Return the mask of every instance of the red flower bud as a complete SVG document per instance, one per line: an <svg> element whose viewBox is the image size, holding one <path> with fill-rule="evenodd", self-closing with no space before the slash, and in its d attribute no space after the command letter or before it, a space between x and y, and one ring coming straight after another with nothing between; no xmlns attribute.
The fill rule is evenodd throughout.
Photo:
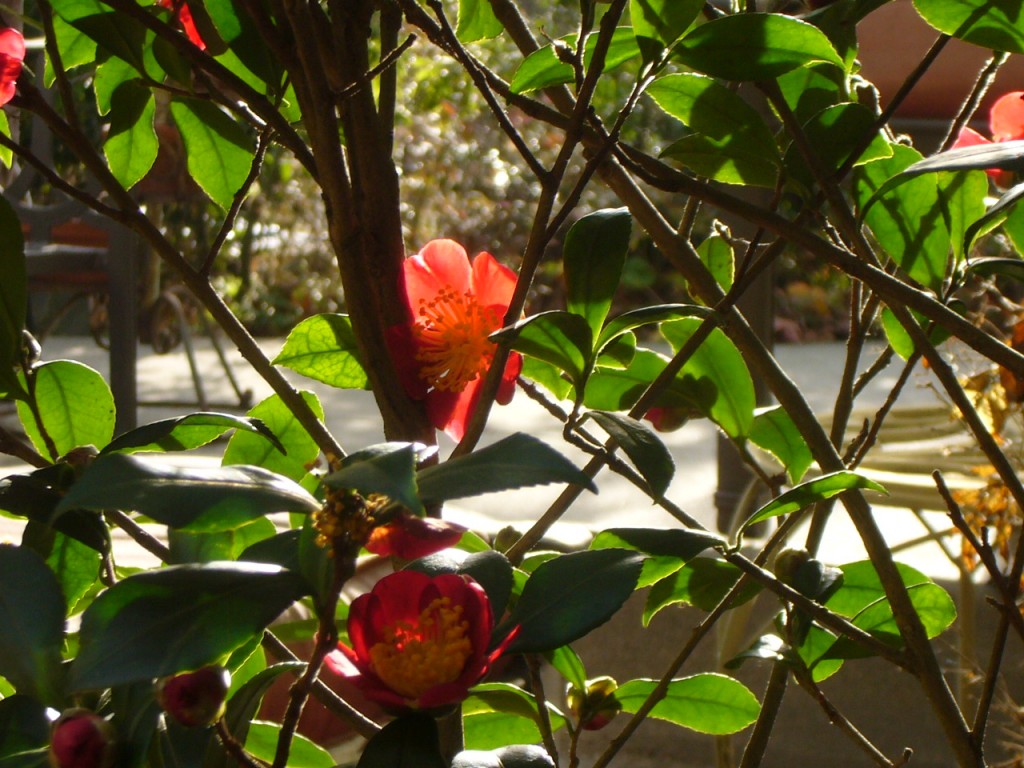
<svg viewBox="0 0 1024 768"><path fill-rule="evenodd" d="M225 710L227 693L230 687L230 674L225 668L218 666L208 666L195 671L164 678L157 682L157 700L166 713L181 725L188 727L206 727L211 725L223 715Z"/></svg>
<svg viewBox="0 0 1024 768"><path fill-rule="evenodd" d="M579 726L585 730L598 730L607 726L622 707L615 695L618 686L616 681L607 675L587 681L584 692L570 684L567 693L567 701L569 709L576 718Z"/></svg>
<svg viewBox="0 0 1024 768"><path fill-rule="evenodd" d="M77 708L66 710L52 725L49 752L49 761L52 768L108 768L114 763L115 740L114 729L107 720L90 710Z"/></svg>

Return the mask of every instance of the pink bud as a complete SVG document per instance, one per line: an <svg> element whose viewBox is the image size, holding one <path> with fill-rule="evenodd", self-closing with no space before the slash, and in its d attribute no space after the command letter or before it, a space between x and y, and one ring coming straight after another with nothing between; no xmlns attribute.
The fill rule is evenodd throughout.
<svg viewBox="0 0 1024 768"><path fill-rule="evenodd" d="M230 673L225 668L218 666L209 666L198 670L161 679L157 684L156 694L159 703L166 713L180 724L189 727L206 727L211 725L223 715L225 709L227 693L230 687Z"/></svg>
<svg viewBox="0 0 1024 768"><path fill-rule="evenodd" d="M52 725L49 752L49 761L52 768L108 768L114 763L115 739L113 727L106 719L87 709L76 708L67 710Z"/></svg>

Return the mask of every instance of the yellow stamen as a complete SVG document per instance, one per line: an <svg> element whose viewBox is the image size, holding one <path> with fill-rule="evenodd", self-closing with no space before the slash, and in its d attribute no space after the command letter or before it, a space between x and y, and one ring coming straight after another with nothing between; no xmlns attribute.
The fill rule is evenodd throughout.
<svg viewBox="0 0 1024 768"><path fill-rule="evenodd" d="M496 345L488 339L489 334L499 327L501 318L475 301L472 293L459 294L447 286L430 301L421 301L413 331L418 342L417 361L422 364L420 375L427 384L439 390L458 392L488 369L493 358Z"/></svg>
<svg viewBox="0 0 1024 768"><path fill-rule="evenodd" d="M417 699L434 686L456 680L462 672L472 651L471 641L466 635L470 623L462 617L463 605L452 606L449 597L434 599L413 621L399 621L383 630L383 639L370 649L370 657L376 674L389 688L409 699Z"/></svg>

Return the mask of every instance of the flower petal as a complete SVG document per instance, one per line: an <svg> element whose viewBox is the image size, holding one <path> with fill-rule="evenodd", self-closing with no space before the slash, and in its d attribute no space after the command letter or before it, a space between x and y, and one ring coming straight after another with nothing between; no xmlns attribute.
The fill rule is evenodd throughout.
<svg viewBox="0 0 1024 768"><path fill-rule="evenodd" d="M14 28L5 28L0 31L0 55L6 56L18 62L23 62L26 51L26 45L22 33Z"/></svg>
<svg viewBox="0 0 1024 768"><path fill-rule="evenodd" d="M479 399L483 379L478 377L459 392L432 390L426 397L428 416L432 424L437 428L442 430L457 442L463 438L470 417Z"/></svg>
<svg viewBox="0 0 1024 768"><path fill-rule="evenodd" d="M501 318L510 305L517 281L516 274L509 268L501 264L490 254L486 252L482 252L474 258L472 265L472 291L478 303L486 307L496 307L500 308L499 318Z"/></svg>
<svg viewBox="0 0 1024 768"><path fill-rule="evenodd" d="M414 317L420 302L433 300L439 292L447 287L459 293L464 293L470 290L471 272L467 254L462 246L451 240L435 240L426 244L419 253L407 259L403 263L405 282L405 291L409 305Z"/></svg>
<svg viewBox="0 0 1024 768"><path fill-rule="evenodd" d="M374 529L365 548L375 555L396 557L406 560L412 560L429 555L453 546L458 543L466 529L453 523L432 518L423 518L403 512L386 524L378 526Z"/></svg>
<svg viewBox="0 0 1024 768"><path fill-rule="evenodd" d="M515 392L516 384L517 379L522 370L523 364L523 358L520 353L514 352L509 355L498 391L496 396L496 400L499 404L504 405L508 404L511 400Z"/></svg>
<svg viewBox="0 0 1024 768"><path fill-rule="evenodd" d="M990 127L993 141L1000 142L1024 138L1024 91L1015 91L1004 94L993 105L989 114Z"/></svg>

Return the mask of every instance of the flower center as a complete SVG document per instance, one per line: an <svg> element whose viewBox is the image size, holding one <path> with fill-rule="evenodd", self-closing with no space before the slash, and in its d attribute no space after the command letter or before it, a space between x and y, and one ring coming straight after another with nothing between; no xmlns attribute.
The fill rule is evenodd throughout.
<svg viewBox="0 0 1024 768"><path fill-rule="evenodd" d="M500 320L494 312L480 305L470 293L459 294L447 286L430 301L422 300L418 309L418 318L413 328L418 348L416 359L421 365L420 376L429 385L439 390L458 392L487 370L493 358L496 345L487 338L499 326Z"/></svg>
<svg viewBox="0 0 1024 768"><path fill-rule="evenodd" d="M374 645L369 651L374 670L379 678L392 690L409 699L416 700L434 686L456 680L462 672L472 651L472 643L466 635L470 623L462 617L463 609L461 605L452 606L450 598L442 597L434 600L412 621L398 621L384 629L382 640Z"/></svg>

